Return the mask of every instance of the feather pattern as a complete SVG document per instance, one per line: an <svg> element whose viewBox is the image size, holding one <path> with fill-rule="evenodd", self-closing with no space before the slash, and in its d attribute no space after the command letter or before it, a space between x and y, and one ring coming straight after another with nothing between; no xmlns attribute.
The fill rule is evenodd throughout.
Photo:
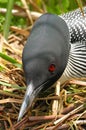
<svg viewBox="0 0 86 130"><path fill-rule="evenodd" d="M60 16L67 24L69 29L70 37L70 52L67 66L63 74L60 79L60 80L62 83L67 80L73 78L86 77L86 7L83 8L84 13L84 17L82 14L80 10L78 9L74 11L64 14Z"/></svg>

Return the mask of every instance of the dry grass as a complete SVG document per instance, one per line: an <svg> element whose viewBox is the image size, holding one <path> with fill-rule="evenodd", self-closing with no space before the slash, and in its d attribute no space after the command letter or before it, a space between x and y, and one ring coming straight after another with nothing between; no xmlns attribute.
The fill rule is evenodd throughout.
<svg viewBox="0 0 86 130"><path fill-rule="evenodd" d="M84 130L83 125L86 124L86 104L85 106L86 98L86 80L85 78L81 79L73 79L69 81L68 81L62 85L58 82L52 87L45 92L41 93L38 99L37 97L31 109L32 110L27 111L27 112L24 117L20 122L17 122L18 115L19 111L24 95L26 87L24 76L22 68L22 51L27 38L30 32L31 26L30 26L25 30L19 28L13 27L10 28L12 33L10 35L8 39L8 41L7 42L1 34L0 37L0 52L3 53L3 52L7 55L11 57L16 60L17 64L13 63L11 59L11 61L5 60L7 59L0 58L0 130L18 130L16 129L23 130L74 130L72 129L80 130ZM41 15L40 12L42 13L43 11L36 7L39 13L35 13L31 14L29 13L31 12L22 10L25 18L26 14L27 14L30 19L31 24L33 24L34 19L35 19ZM26 7L26 3L23 3L25 7Z"/></svg>

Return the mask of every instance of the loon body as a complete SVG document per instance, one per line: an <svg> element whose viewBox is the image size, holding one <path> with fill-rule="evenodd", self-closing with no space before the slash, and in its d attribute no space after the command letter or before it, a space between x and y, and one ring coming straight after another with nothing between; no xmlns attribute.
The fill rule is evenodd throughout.
<svg viewBox="0 0 86 130"><path fill-rule="evenodd" d="M64 72L61 78L60 79L61 83L62 83L67 80L73 78L86 77L86 7L83 8L84 16L82 14L80 10L81 9L78 9L74 11L70 12L60 16L67 24L67 25L69 29L70 36L70 40L69 44L71 45L70 50L69 56L68 63Z"/></svg>
<svg viewBox="0 0 86 130"><path fill-rule="evenodd" d="M24 48L23 55L23 64L24 70L27 86L27 88L22 106L21 107L19 115L18 120L20 120L24 114L25 111L28 106L30 107L34 99L42 89L46 89L45 90L53 84L58 80L62 82L71 78L76 77L86 77L86 22L85 24L86 18L84 17L83 17L79 9L77 10L60 16L49 14L45 14L40 17L35 23L32 30L30 35ZM84 13L85 12L86 8L84 8Z"/></svg>

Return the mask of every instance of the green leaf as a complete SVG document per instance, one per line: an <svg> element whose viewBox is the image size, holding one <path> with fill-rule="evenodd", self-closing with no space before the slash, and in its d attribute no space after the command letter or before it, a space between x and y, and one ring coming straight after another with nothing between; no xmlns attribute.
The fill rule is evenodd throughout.
<svg viewBox="0 0 86 130"><path fill-rule="evenodd" d="M70 3L69 4L69 0L62 0L62 3L65 9L67 9L68 8Z"/></svg>
<svg viewBox="0 0 86 130"><path fill-rule="evenodd" d="M0 57L11 63L16 66L20 68L21 68L22 65L16 60L9 56L3 53L0 53Z"/></svg>
<svg viewBox="0 0 86 130"><path fill-rule="evenodd" d="M11 22L12 15L12 11L14 3L14 0L8 0L7 7L6 18L4 26L4 30L3 33L5 38L7 39L8 38L9 30Z"/></svg>
<svg viewBox="0 0 86 130"><path fill-rule="evenodd" d="M7 3L9 1L7 0L0 0L0 3Z"/></svg>
<svg viewBox="0 0 86 130"><path fill-rule="evenodd" d="M57 9L56 13L58 14L62 14L64 9L61 9L61 5L60 7L59 3L56 7L56 11Z"/></svg>
<svg viewBox="0 0 86 130"><path fill-rule="evenodd" d="M26 87L21 87L17 85L13 85L2 81L0 81L0 85L7 86L7 87L16 88L20 90L26 90Z"/></svg>
<svg viewBox="0 0 86 130"><path fill-rule="evenodd" d="M69 10L73 10L77 8L78 8L78 6L76 0L71 0L73 1L70 0L70 3Z"/></svg>
<svg viewBox="0 0 86 130"><path fill-rule="evenodd" d="M0 71L3 71L4 69L0 64Z"/></svg>

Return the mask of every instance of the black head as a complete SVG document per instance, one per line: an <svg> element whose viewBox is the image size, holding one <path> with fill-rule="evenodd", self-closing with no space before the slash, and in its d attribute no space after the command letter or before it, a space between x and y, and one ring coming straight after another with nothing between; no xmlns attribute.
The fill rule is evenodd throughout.
<svg viewBox="0 0 86 130"><path fill-rule="evenodd" d="M23 66L26 80L27 84L27 89L23 103L20 111L19 118L20 119L23 115L27 106L31 107L32 102L34 99L42 89L46 89L56 82L56 80L58 80L64 71L65 68L67 64L69 53L69 33L68 28L66 24L63 19L62 19L56 15L48 14L44 14L36 21L34 25L30 35L24 48L23 55Z"/></svg>

